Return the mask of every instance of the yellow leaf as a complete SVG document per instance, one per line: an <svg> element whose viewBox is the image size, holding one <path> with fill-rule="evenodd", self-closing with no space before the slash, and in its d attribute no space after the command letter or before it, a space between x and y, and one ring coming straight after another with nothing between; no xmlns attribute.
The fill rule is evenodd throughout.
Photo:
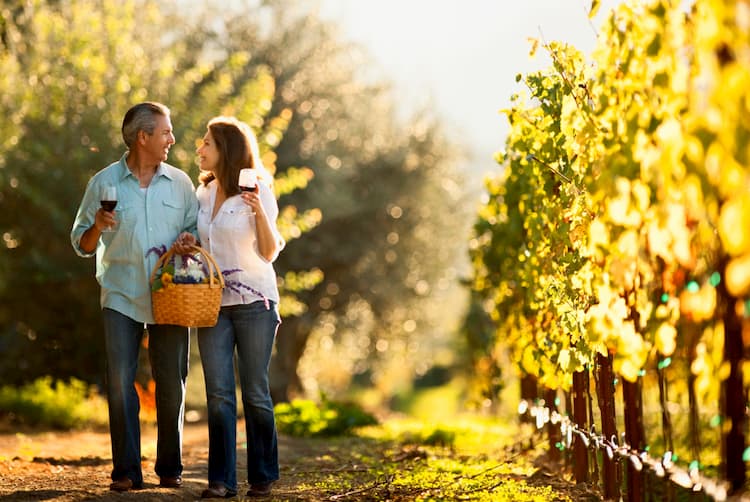
<svg viewBox="0 0 750 502"><path fill-rule="evenodd" d="M595 17L600 7L600 0L592 0L591 5L591 7L589 13L589 18L592 19Z"/></svg>
<svg viewBox="0 0 750 502"><path fill-rule="evenodd" d="M607 215L613 223L627 227L636 227L640 226L642 220L641 215L637 208L631 204L631 181L623 177L617 177L616 184L617 195L609 199L607 206Z"/></svg>
<svg viewBox="0 0 750 502"><path fill-rule="evenodd" d="M732 256L737 256L745 253L750 252L750 193L746 192L731 198L722 205L718 228L720 238L725 250Z"/></svg>
<svg viewBox="0 0 750 502"><path fill-rule="evenodd" d="M568 349L563 349L559 352L558 359L558 364L562 370L568 370L570 363L570 354Z"/></svg>
<svg viewBox="0 0 750 502"><path fill-rule="evenodd" d="M731 372L731 367L729 362L725 360L719 367L717 374L719 380L722 381L726 380L729 376Z"/></svg>
<svg viewBox="0 0 750 502"><path fill-rule="evenodd" d="M700 288L698 292L692 292L686 289L681 293L679 298L680 304L680 312L689 319L695 322L702 322L713 317L716 306L716 290L709 283Z"/></svg>
<svg viewBox="0 0 750 502"><path fill-rule="evenodd" d="M733 297L745 297L750 291L750 253L743 256L731 259L726 268L726 282L727 290Z"/></svg>
<svg viewBox="0 0 750 502"><path fill-rule="evenodd" d="M534 352L532 346L527 346L523 352L521 365L524 370L525 371L531 374L536 374L539 368L539 364L533 352Z"/></svg>
<svg viewBox="0 0 750 502"><path fill-rule="evenodd" d="M662 354L666 356L672 355L676 347L676 340L677 332L674 326L667 323L662 323L657 330L655 337L655 345L657 350Z"/></svg>
<svg viewBox="0 0 750 502"><path fill-rule="evenodd" d="M748 185L749 179L745 167L741 165L733 158L729 157L722 164L720 173L719 188L720 193L727 196L731 196L744 189Z"/></svg>
<svg viewBox="0 0 750 502"><path fill-rule="evenodd" d="M617 248L618 252L627 257L637 257L639 253L639 238L637 233L631 229L622 233L617 240Z"/></svg>
<svg viewBox="0 0 750 502"><path fill-rule="evenodd" d="M539 46L539 40L536 38L530 38L527 40L531 43L531 47L529 51L529 57L532 58L534 57Z"/></svg>
<svg viewBox="0 0 750 502"><path fill-rule="evenodd" d="M623 378L629 382L635 382L638 378L640 370L640 367L635 364L630 358L624 358L620 360L620 364L618 365L616 360L614 365L615 369Z"/></svg>

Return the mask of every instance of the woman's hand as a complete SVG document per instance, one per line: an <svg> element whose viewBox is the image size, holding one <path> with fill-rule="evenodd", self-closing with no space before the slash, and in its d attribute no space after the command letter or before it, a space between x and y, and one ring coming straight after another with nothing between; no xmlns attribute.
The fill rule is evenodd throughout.
<svg viewBox="0 0 750 502"><path fill-rule="evenodd" d="M242 199L244 203L252 209L253 216L257 216L259 215L266 216L261 203L260 197L258 192L245 191L240 194Z"/></svg>
<svg viewBox="0 0 750 502"><path fill-rule="evenodd" d="M190 254L192 250L192 247L196 245L197 241L194 235L188 232L182 232L175 241L172 246L175 252L176 253L181 255Z"/></svg>

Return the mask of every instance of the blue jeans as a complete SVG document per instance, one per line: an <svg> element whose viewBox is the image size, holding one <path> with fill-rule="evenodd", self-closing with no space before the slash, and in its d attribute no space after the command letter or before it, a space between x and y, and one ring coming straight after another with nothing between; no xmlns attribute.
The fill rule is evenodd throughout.
<svg viewBox="0 0 750 502"><path fill-rule="evenodd" d="M140 408L138 396L134 386L139 353L144 331L144 324L106 307L103 311L106 352L106 379L113 464L112 479L130 478L136 487L142 486L140 431L139 412ZM189 337L187 328L169 325L149 325L149 358L152 375L156 385L156 403L158 434L157 445L156 474L161 477L172 477L181 475L183 468L181 461L186 378L188 371Z"/></svg>
<svg viewBox="0 0 750 502"><path fill-rule="evenodd" d="M273 344L280 319L276 305L272 301L268 310L262 300L251 304L222 307L215 327L198 329L198 341L205 378L208 410L209 444L208 483L220 483L233 492L237 490L236 460L236 440L237 410L235 376L233 360L236 346L242 399L246 422L248 478L249 483L254 484L271 482L279 479L278 449L273 404L270 394L268 374Z"/></svg>

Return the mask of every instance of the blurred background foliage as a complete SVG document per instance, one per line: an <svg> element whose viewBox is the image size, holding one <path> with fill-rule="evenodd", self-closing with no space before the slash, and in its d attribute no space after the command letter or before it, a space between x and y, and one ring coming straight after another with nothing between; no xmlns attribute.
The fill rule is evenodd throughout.
<svg viewBox="0 0 750 502"><path fill-rule="evenodd" d="M71 247L68 232L88 178L124 152L120 129L123 114L134 103L145 100L162 101L170 107L177 141L168 160L197 179L194 142L204 134L206 121L217 114L232 114L249 123L258 134L265 166L275 173L281 213L279 225L289 242L275 265L281 281L283 320L272 365L272 392L277 402L322 392L334 397L355 389L367 389L378 403L408 389L434 367L456 367L465 362L463 344L457 332L468 298L459 283L472 206L457 168L463 154L440 119L429 107L403 121L387 82L373 78L366 53L340 39L335 26L320 20L311 9L292 1L245 2L218 9L194 2L137 0L0 1L0 236L0 384L22 385L44 375L100 384L104 362L98 286L94 278L94 261L77 258Z"/></svg>

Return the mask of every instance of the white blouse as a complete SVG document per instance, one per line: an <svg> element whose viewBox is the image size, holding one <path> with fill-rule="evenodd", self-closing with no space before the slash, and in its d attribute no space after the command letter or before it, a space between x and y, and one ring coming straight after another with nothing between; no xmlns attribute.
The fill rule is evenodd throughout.
<svg viewBox="0 0 750 502"><path fill-rule="evenodd" d="M259 300L279 302L279 295L276 274L272 264L279 251L270 262L260 255L258 247L255 217L250 206L246 205L239 195L228 197L212 220L211 215L216 197L217 181L213 179L206 187L201 183L195 191L200 205L197 222L201 246L208 250L222 272L226 283L222 297L222 306L248 304ZM271 228L282 248L284 242L279 233L276 224L279 210L275 196L270 187L263 183L259 183L259 196Z"/></svg>

